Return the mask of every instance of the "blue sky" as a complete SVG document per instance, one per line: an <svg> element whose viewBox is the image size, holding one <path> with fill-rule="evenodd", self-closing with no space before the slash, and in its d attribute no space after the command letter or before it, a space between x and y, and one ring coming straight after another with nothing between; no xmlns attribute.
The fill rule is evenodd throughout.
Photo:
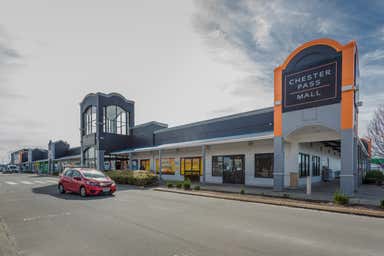
<svg viewBox="0 0 384 256"><path fill-rule="evenodd" d="M364 135L367 124L374 110L384 96L382 83L384 76L384 1L323 1L201 0L128 1L124 0L65 0L2 0L0 11L0 148L0 162L7 160L10 151L22 147L46 147L49 140L66 140L73 146L79 145L79 102L90 92L117 92L136 102L136 124L154 120L166 123L172 126L219 116L271 106L273 102L273 69L282 63L288 54L304 42L322 37L329 37L344 44L351 40L357 40L360 58L361 99L364 103L360 117L360 134Z"/></svg>
<svg viewBox="0 0 384 256"><path fill-rule="evenodd" d="M384 1L248 1L244 0L236 1L218 1L198 1L199 10L195 18L195 27L218 59L232 64L234 68L242 69L248 72L237 84L233 84L229 90L245 97L254 97L253 91L260 87L266 90L272 90L273 86L271 73L275 66L280 65L289 53L304 42L323 37L332 38L344 44L351 40L356 40L358 45L360 66L361 84L360 94L365 106L361 110L360 120L362 124L360 133L365 135L365 129L372 112L384 96L383 84L384 78ZM223 51L234 52L232 56L219 56Z"/></svg>

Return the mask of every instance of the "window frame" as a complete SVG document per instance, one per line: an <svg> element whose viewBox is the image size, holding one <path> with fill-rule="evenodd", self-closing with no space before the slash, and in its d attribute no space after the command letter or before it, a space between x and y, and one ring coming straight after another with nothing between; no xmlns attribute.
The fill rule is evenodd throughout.
<svg viewBox="0 0 384 256"><path fill-rule="evenodd" d="M254 177L257 178L268 179L273 178L274 164L274 153L256 153L254 156L254 161L255 159L254 166ZM260 157L264 157L264 160L266 156L271 156L272 160L271 161L272 166L271 171L271 176L265 176L257 175L257 158Z"/></svg>
<svg viewBox="0 0 384 256"><path fill-rule="evenodd" d="M84 164L86 167L95 168L96 168L97 164L96 162L97 158L96 154L97 155L95 146L91 146L84 150ZM91 157L90 150L94 151L93 152L93 154Z"/></svg>
<svg viewBox="0 0 384 256"><path fill-rule="evenodd" d="M225 170L224 165L224 159L229 158L230 158L231 162L232 172L235 165L235 161L237 157L238 158L241 159L242 163L242 171L245 172L245 154L234 154L232 155L218 155L212 156L211 175L213 177L223 177L223 174ZM215 162L215 161L213 160L221 158L223 160L219 161L218 162L218 163L221 162L221 172L220 170L221 175L214 174Z"/></svg>
<svg viewBox="0 0 384 256"><path fill-rule="evenodd" d="M312 176L315 177L321 176L321 160L320 156L314 155L313 154L311 158L312 164Z"/></svg>
<svg viewBox="0 0 384 256"><path fill-rule="evenodd" d="M300 178L309 176L310 174L311 163L310 162L310 155L308 154L303 153L299 152L299 159L298 168L299 176ZM303 165L305 165L306 168L303 169ZM304 164L303 162L304 159Z"/></svg>
<svg viewBox="0 0 384 256"><path fill-rule="evenodd" d="M80 172L76 170L72 170L71 178L72 176L72 178L77 177L83 178L82 177L82 176Z"/></svg>
<svg viewBox="0 0 384 256"><path fill-rule="evenodd" d="M71 169L67 169L63 175L66 177L72 177L73 170Z"/></svg>
<svg viewBox="0 0 384 256"><path fill-rule="evenodd" d="M103 127L103 133L111 134L124 135L130 135L129 122L129 115L131 114L120 106L116 105L106 105L108 106L103 106L103 119L102 117L103 123L102 121ZM109 109L112 109L113 113L113 118L111 119L107 118L109 111L110 113ZM121 110L119 115L117 110Z"/></svg>
<svg viewBox="0 0 384 256"><path fill-rule="evenodd" d="M95 105L91 105L84 111L83 116L83 135L87 135L96 133L97 127L97 108Z"/></svg>

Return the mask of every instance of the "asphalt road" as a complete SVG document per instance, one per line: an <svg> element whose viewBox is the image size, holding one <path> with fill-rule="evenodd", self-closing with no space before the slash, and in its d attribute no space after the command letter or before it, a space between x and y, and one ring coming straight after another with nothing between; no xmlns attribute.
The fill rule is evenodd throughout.
<svg viewBox="0 0 384 256"><path fill-rule="evenodd" d="M65 255L143 255L147 256L154 255L186 256L199 255L327 255L365 255L384 255L384 219L373 218L267 205L199 197L131 188L127 186L121 187L115 196L92 197L83 199L73 194L60 195L56 191L55 178L39 177L30 175L0 174L0 253L7 254L42 256Z"/></svg>

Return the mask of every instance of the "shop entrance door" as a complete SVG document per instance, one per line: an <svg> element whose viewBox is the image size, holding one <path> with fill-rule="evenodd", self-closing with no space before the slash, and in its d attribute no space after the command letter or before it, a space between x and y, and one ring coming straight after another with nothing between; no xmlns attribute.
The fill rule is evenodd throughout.
<svg viewBox="0 0 384 256"><path fill-rule="evenodd" d="M238 184L244 184L245 177L244 170L244 155L238 155L236 156L224 156L223 159L224 170L223 171L223 183Z"/></svg>
<svg viewBox="0 0 384 256"><path fill-rule="evenodd" d="M186 158L181 158L181 174L184 175L185 179L189 179L193 182L200 182L200 177L201 173L202 165L201 157L184 157Z"/></svg>

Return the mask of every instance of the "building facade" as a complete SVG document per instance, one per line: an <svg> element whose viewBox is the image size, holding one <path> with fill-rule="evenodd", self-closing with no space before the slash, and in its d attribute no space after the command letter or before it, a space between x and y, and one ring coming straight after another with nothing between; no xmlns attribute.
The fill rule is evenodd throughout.
<svg viewBox="0 0 384 256"><path fill-rule="evenodd" d="M358 188L366 171L370 169L370 142L358 137L359 88L358 50L354 41L344 45L330 39L318 39L304 44L295 49L280 66L274 70L274 98L272 107L212 119L169 128L167 124L153 121L135 126L135 111L134 102L116 93L93 93L86 95L80 105L80 148L72 148L64 141L50 142L47 159L35 162L47 166L49 171L62 170L66 165L90 167L102 170L145 170L157 172L162 180L183 180L188 178L193 181L220 184L240 184L270 187L280 191L288 187L298 187L322 181L339 180L341 192L352 195ZM23 154L15 155L12 159L23 159Z"/></svg>

